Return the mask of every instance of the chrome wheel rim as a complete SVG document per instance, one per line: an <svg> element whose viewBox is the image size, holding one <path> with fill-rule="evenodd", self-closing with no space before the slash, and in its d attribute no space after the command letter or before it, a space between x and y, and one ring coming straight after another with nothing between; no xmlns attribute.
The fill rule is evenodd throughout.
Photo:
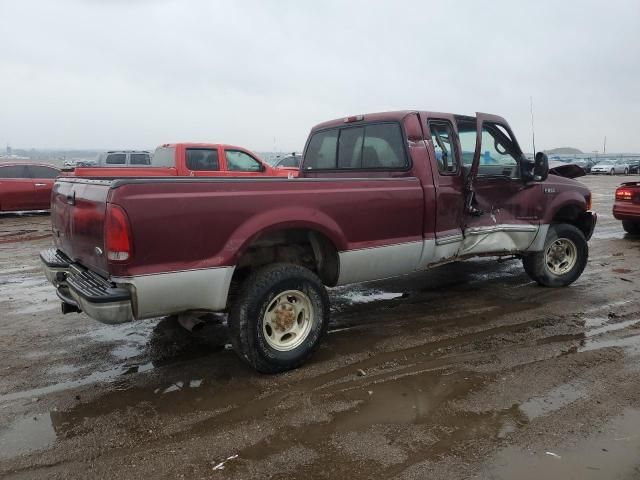
<svg viewBox="0 0 640 480"><path fill-rule="evenodd" d="M566 238L562 238L554 240L547 248L545 254L545 262L550 271L556 275L562 275L567 273L575 266L577 259L577 248L573 241Z"/></svg>
<svg viewBox="0 0 640 480"><path fill-rule="evenodd" d="M310 333L314 318L314 312L311 301L305 293L298 290L288 290L279 294L269 303L263 316L262 329L265 340L270 347L279 351L290 351L301 345Z"/></svg>

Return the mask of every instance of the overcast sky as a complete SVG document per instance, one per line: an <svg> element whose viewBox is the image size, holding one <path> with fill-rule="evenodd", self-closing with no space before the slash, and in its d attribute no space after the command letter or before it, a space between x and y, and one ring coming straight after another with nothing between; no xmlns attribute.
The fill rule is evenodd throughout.
<svg viewBox="0 0 640 480"><path fill-rule="evenodd" d="M600 150L606 134L608 151L640 151L640 1L398 1L326 1L44 0L0 0L0 150L8 143L15 147L91 148L148 148L170 141L205 141L233 143L258 151L301 149L311 126L322 121L351 114L400 109L423 109L469 114L480 111L506 116L525 150L531 150L529 97L533 95L537 149L571 145L585 151Z"/></svg>

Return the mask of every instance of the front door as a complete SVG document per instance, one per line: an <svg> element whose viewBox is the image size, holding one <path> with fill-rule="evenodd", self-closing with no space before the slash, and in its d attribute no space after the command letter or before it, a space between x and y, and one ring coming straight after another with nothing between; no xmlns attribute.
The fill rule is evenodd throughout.
<svg viewBox="0 0 640 480"><path fill-rule="evenodd" d="M532 244L539 230L539 213L529 200L529 188L536 188L536 184L525 184L522 179L521 172L523 156L515 138L504 119L492 115L478 114L475 123L462 118L458 123L458 130L462 152L474 152L473 158L463 155L465 159L465 169L469 170L467 181L471 191L467 193L467 206L463 223L464 242L459 253L460 256L495 253L500 254L524 251Z"/></svg>
<svg viewBox="0 0 640 480"><path fill-rule="evenodd" d="M25 165L9 165L7 166L0 166L0 210L9 211L30 210L35 208L33 183L27 172Z"/></svg>
<svg viewBox="0 0 640 480"><path fill-rule="evenodd" d="M26 167L32 179L34 190L34 209L43 210L47 210L51 208L51 194L55 179L60 173L57 169L45 166L31 165Z"/></svg>

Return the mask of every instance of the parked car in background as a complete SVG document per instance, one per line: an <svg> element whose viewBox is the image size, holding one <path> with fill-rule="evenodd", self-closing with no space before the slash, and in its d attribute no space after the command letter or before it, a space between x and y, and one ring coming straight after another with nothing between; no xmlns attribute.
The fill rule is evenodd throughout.
<svg viewBox="0 0 640 480"><path fill-rule="evenodd" d="M585 172L586 173L591 173L591 171L592 167L597 163L593 160L591 159L576 159L571 162L581 167Z"/></svg>
<svg viewBox="0 0 640 480"><path fill-rule="evenodd" d="M51 194L55 180L61 173L59 169L51 165L38 163L0 163L0 211L50 210Z"/></svg>
<svg viewBox="0 0 640 480"><path fill-rule="evenodd" d="M52 226L55 248L40 253L46 274L63 302L63 312L80 312L108 324L175 314L183 325L193 324L203 312L228 312L229 339L240 358L261 372L279 372L299 366L312 354L327 331L330 313L329 297L325 287L370 281L406 274L477 256L520 256L526 273L539 284L550 287L568 286L582 274L588 259L588 243L597 219L591 210L591 193L581 182L549 174L548 159L540 151L532 162L525 158L505 118L480 113L475 117L419 111L403 111L360 115L328 121L313 128L308 138L299 178L201 178L139 178L99 179L66 178L58 180L53 192ZM494 163L483 164L480 157L488 152Z"/></svg>
<svg viewBox="0 0 640 480"><path fill-rule="evenodd" d="M615 198L613 208L613 217L622 221L622 226L626 232L634 234L640 234L640 182L626 182L619 186L615 193Z"/></svg>
<svg viewBox="0 0 640 480"><path fill-rule="evenodd" d="M277 168L292 168L299 169L300 165L301 165L302 155L294 152L290 155L277 159L273 162L273 166Z"/></svg>
<svg viewBox="0 0 640 480"><path fill-rule="evenodd" d="M628 161L624 159L617 159L619 160L611 159L605 159L595 165L591 169L591 174L607 174L611 175L618 174L629 174L630 168Z"/></svg>
<svg viewBox="0 0 640 480"><path fill-rule="evenodd" d="M632 174L640 174L640 159L631 159L627 162L629 162L629 173Z"/></svg>
<svg viewBox="0 0 640 480"><path fill-rule="evenodd" d="M117 163L107 167L101 166L75 169L74 176L83 177L126 177L191 176L287 176L297 174L297 168L294 172L284 169L278 169L269 165L252 152L241 147L222 144L194 143L176 143L159 146L150 158L151 164L131 164L119 169Z"/></svg>
<svg viewBox="0 0 640 480"><path fill-rule="evenodd" d="M117 151L109 151L98 155L94 163L97 167L108 167L112 166L117 167L133 167L151 165L151 155L149 151L127 150L119 150Z"/></svg>

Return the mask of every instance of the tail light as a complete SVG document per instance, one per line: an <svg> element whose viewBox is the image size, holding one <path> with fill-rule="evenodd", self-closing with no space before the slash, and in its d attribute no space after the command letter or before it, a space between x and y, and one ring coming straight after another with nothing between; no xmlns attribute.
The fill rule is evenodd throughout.
<svg viewBox="0 0 640 480"><path fill-rule="evenodd" d="M105 227L105 244L108 260L115 262L124 262L130 259L132 255L132 240L131 231L126 213L121 207L113 204L107 204Z"/></svg>
<svg viewBox="0 0 640 480"><path fill-rule="evenodd" d="M618 188L615 193L615 196L616 200L631 201L632 199L633 194L631 190L627 188Z"/></svg>

